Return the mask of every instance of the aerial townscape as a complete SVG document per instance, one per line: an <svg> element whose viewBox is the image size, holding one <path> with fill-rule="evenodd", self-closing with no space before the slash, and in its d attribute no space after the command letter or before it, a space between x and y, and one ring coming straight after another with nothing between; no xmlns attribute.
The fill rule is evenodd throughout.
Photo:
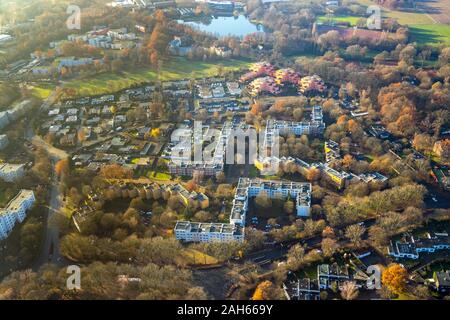
<svg viewBox="0 0 450 320"><path fill-rule="evenodd" d="M450 0L421 1L417 0L17 0L0 2L0 300L291 300L386 300L450 300Z"/></svg>

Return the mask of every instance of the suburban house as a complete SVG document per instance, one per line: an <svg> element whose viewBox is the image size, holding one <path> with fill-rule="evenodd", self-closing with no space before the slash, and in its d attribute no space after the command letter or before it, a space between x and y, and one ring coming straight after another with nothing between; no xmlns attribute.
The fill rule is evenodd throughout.
<svg viewBox="0 0 450 320"><path fill-rule="evenodd" d="M286 282L283 283L282 287L285 294L287 300L320 300L320 289L317 280L307 278L299 279L291 272L289 272L287 278Z"/></svg>
<svg viewBox="0 0 450 320"><path fill-rule="evenodd" d="M450 270L445 270L447 271L442 271L434 272L433 277L437 291L445 293L450 292Z"/></svg>
<svg viewBox="0 0 450 320"><path fill-rule="evenodd" d="M439 250L450 250L450 238L448 233L427 233L426 238L414 238L414 236L405 236L403 240L399 241L391 242L388 248L388 254L396 258L397 259L401 258L406 259L418 259L421 252L429 253L433 253Z"/></svg>

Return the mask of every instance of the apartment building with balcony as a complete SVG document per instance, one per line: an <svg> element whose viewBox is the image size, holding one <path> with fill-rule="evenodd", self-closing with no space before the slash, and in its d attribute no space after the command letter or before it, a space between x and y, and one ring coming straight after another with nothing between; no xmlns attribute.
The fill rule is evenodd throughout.
<svg viewBox="0 0 450 320"><path fill-rule="evenodd" d="M23 177L25 172L25 165L23 164L11 164L5 163L7 164L0 164L0 179L1 179L7 182L13 182Z"/></svg>
<svg viewBox="0 0 450 320"><path fill-rule="evenodd" d="M4 208L0 209L0 240L7 238L9 234L17 222L21 223L26 217L26 211L34 204L35 200L33 191L29 190L21 190Z"/></svg>

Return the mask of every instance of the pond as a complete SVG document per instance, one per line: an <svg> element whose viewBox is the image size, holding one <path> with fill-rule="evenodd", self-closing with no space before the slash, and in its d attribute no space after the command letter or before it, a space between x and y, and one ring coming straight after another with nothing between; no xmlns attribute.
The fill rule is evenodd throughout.
<svg viewBox="0 0 450 320"><path fill-rule="evenodd" d="M213 17L196 21L185 21L181 20L178 22L187 24L192 26L202 31L214 34L214 35L219 37L228 36L235 36L241 38L249 34L257 32L264 32L264 27L260 24L252 23L249 18L243 15L237 16L225 16Z"/></svg>

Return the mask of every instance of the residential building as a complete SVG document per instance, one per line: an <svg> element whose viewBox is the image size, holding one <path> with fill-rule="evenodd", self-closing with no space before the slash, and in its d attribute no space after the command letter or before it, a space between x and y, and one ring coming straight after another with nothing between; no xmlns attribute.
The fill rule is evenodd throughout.
<svg viewBox="0 0 450 320"><path fill-rule="evenodd" d="M412 236L405 236L403 240L399 241L391 242L388 248L388 254L398 259L400 258L405 259L419 259L421 252L429 253L433 253L439 250L450 250L450 238L448 233L432 233L434 234L427 233L425 238L415 238Z"/></svg>
<svg viewBox="0 0 450 320"><path fill-rule="evenodd" d="M299 85L299 91L302 93L306 93L310 91L315 91L322 92L326 90L326 86L323 80L317 75L311 75L313 76L308 76L301 78Z"/></svg>
<svg viewBox="0 0 450 320"><path fill-rule="evenodd" d="M226 84L229 94L235 96L240 96L242 91L240 87L238 82L227 82Z"/></svg>
<svg viewBox="0 0 450 320"><path fill-rule="evenodd" d="M280 90L274 79L275 78L273 78L269 76L265 76L267 77L262 77L254 79L248 86L248 90L251 96L257 96L264 93L268 93L274 95L280 94Z"/></svg>
<svg viewBox="0 0 450 320"><path fill-rule="evenodd" d="M23 164L11 164L5 163L7 164L0 164L0 179L1 179L8 182L13 182L20 178L24 176L25 170L25 165Z"/></svg>
<svg viewBox="0 0 450 320"><path fill-rule="evenodd" d="M0 45L1 45L10 41L14 39L13 38L11 35L5 34L0 34Z"/></svg>
<svg viewBox="0 0 450 320"><path fill-rule="evenodd" d="M340 148L338 143L332 140L325 141L324 148L326 159L326 163L335 162L333 161L338 160L341 158L340 153Z"/></svg>
<svg viewBox="0 0 450 320"><path fill-rule="evenodd" d="M0 137L0 150L1 150L5 149L8 145L9 143L8 136L4 134L1 134Z"/></svg>
<svg viewBox="0 0 450 320"><path fill-rule="evenodd" d="M270 198L281 198L285 199L290 198L295 199L296 203L296 209L297 215L302 217L309 216L311 203L311 184L307 183L273 181L244 178L240 178L238 184L232 206L230 220L231 224L238 224L244 226L248 209L248 202L249 198L256 197L263 191Z"/></svg>
<svg viewBox="0 0 450 320"><path fill-rule="evenodd" d="M209 49L210 53L212 53L219 57L226 58L231 57L232 53L232 51L230 48L223 46L211 46Z"/></svg>
<svg viewBox="0 0 450 320"><path fill-rule="evenodd" d="M228 242L233 241L242 242L244 238L243 228L238 225L218 223L203 223L184 221L178 221L174 229L175 237L179 240L187 242Z"/></svg>
<svg viewBox="0 0 450 320"><path fill-rule="evenodd" d="M320 289L317 280L306 278L298 279L289 281L289 280L283 283L283 288L285 295L288 300L320 300Z"/></svg>
<svg viewBox="0 0 450 320"><path fill-rule="evenodd" d="M236 191L230 215L230 224L225 224L209 223L207 224L195 222L183 221L178 221L175 227L174 232L177 239L189 242L207 242L220 241L224 242L229 241L243 241L244 237L244 230L249 198L257 196L262 191L266 192L269 197L274 198L287 198L291 197L296 200L297 216L309 216L311 203L311 184L307 183L272 181L263 181L258 179L252 180L248 178L240 178ZM187 191L176 186L170 188L176 190L185 200Z"/></svg>
<svg viewBox="0 0 450 320"><path fill-rule="evenodd" d="M325 290L330 288L335 285L338 289L342 286L343 282L348 281L350 278L348 268L345 266L341 267L336 263L330 264L332 265L326 264L322 264L317 266L317 272L319 288Z"/></svg>
<svg viewBox="0 0 450 320"><path fill-rule="evenodd" d="M26 211L32 206L35 201L34 193L30 190L21 190L4 208L0 209L0 240L7 238L9 234L17 222L22 223L26 216Z"/></svg>
<svg viewBox="0 0 450 320"><path fill-rule="evenodd" d="M168 50L172 55L181 56L186 56L193 50L192 46L186 43L187 41L180 37L175 36L173 40L169 42Z"/></svg>
<svg viewBox="0 0 450 320"><path fill-rule="evenodd" d="M278 85L287 84L292 84L296 86L298 85L300 78L299 74L292 69L290 68L286 68L284 69L280 69L274 72L275 81Z"/></svg>
<svg viewBox="0 0 450 320"><path fill-rule="evenodd" d="M271 76L275 73L275 68L269 63L265 61L261 62L255 63L249 66L250 72L245 74L240 78L240 82L247 82L256 78L263 76Z"/></svg>
<svg viewBox="0 0 450 320"><path fill-rule="evenodd" d="M80 58L70 57L66 57L64 58L60 58L59 61L58 68L59 72L63 67L75 67L93 64L94 63L94 59L92 58Z"/></svg>
<svg viewBox="0 0 450 320"><path fill-rule="evenodd" d="M434 272L433 277L436 289L440 292L445 293L450 292L450 270L445 270L447 271L442 271Z"/></svg>

